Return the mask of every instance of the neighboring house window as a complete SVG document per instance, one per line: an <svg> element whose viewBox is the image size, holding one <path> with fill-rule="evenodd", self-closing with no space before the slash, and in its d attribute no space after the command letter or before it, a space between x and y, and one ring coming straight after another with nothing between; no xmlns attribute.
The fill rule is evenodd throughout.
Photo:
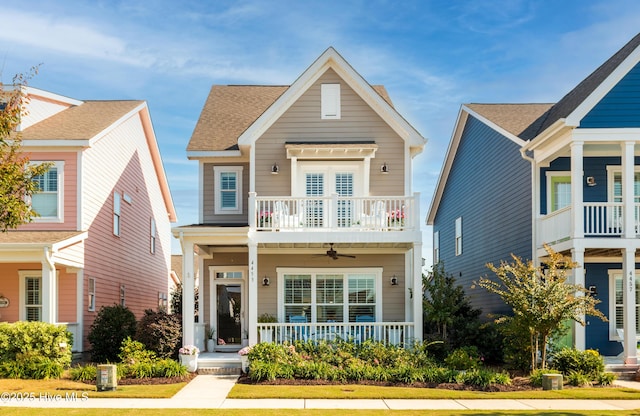
<svg viewBox="0 0 640 416"><path fill-rule="evenodd" d="M42 281L40 276L26 276L24 280L24 289L25 321L41 321L42 317Z"/></svg>
<svg viewBox="0 0 640 416"><path fill-rule="evenodd" d="M548 213L556 211L571 205L571 177L569 172L547 172L548 196Z"/></svg>
<svg viewBox="0 0 640 416"><path fill-rule="evenodd" d="M624 311L623 300L623 276L621 270L609 270L609 293L614 294L609 299L610 306L609 321L610 333L612 339L619 339L619 335L618 330L623 330ZM640 276L638 271L636 271L635 278L635 292L636 302L635 306L636 322L636 336L640 334L640 310Z"/></svg>
<svg viewBox="0 0 640 416"><path fill-rule="evenodd" d="M321 119L341 119L341 113L340 84L321 84Z"/></svg>
<svg viewBox="0 0 640 416"><path fill-rule="evenodd" d="M439 237L439 231L435 231L433 234L433 263L435 264L439 262L440 258Z"/></svg>
<svg viewBox="0 0 640 416"><path fill-rule="evenodd" d="M125 285L120 285L120 306L125 307L126 307L125 290Z"/></svg>
<svg viewBox="0 0 640 416"><path fill-rule="evenodd" d="M462 219L463 218L459 217L455 219L455 255L458 256L462 254Z"/></svg>
<svg viewBox="0 0 640 416"><path fill-rule="evenodd" d="M295 271L279 270L278 275L282 282L282 290L280 294L282 302L284 321L289 323L292 316L306 316L309 322L357 322L361 317L366 316L380 319L382 269L367 269L345 270L333 269L327 271L323 270L311 271Z"/></svg>
<svg viewBox="0 0 640 416"><path fill-rule="evenodd" d="M158 309L161 310L166 311L168 302L167 301L167 294L163 292L158 292Z"/></svg>
<svg viewBox="0 0 640 416"><path fill-rule="evenodd" d="M88 281L88 311L95 311L96 297L95 299L96 291L96 283L94 278L89 278Z"/></svg>
<svg viewBox="0 0 640 416"><path fill-rule="evenodd" d="M243 168L240 166L216 166L214 169L216 194L215 195L215 214L242 214L242 176Z"/></svg>
<svg viewBox="0 0 640 416"><path fill-rule="evenodd" d="M63 221L63 194L62 190L64 166L64 162L54 162L48 171L41 175L36 176L34 179L38 186L38 191L33 194L31 198L31 206L40 216L34 220L42 222L59 222Z"/></svg>
<svg viewBox="0 0 640 416"><path fill-rule="evenodd" d="M113 232L115 236L120 236L121 216L121 194L117 192L114 192L113 197Z"/></svg>
<svg viewBox="0 0 640 416"><path fill-rule="evenodd" d="M150 250L151 254L155 254L156 244L156 224L154 219L152 217L150 224Z"/></svg>

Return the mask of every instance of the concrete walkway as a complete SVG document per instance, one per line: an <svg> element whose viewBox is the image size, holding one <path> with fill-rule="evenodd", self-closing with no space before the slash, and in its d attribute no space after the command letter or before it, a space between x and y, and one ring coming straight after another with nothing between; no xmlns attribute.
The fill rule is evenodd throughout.
<svg viewBox="0 0 640 416"><path fill-rule="evenodd" d="M233 409L370 409L393 410L513 410L625 410L640 409L640 400L581 400L487 399L434 400L420 399L374 399L370 400L352 399L331 400L323 399L227 399L226 397L237 380L237 376L199 375L173 397L168 399L109 399L73 397L67 397L64 393L55 397L41 397L36 392L34 397L8 399L6 393L0 394L0 410L4 407L71 408L186 408L202 409L206 408ZM619 386L640 389L640 382L616 381Z"/></svg>

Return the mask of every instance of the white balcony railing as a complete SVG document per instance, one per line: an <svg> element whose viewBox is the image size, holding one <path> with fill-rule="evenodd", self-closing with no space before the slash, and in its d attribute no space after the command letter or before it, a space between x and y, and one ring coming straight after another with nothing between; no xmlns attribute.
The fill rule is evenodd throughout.
<svg viewBox="0 0 640 416"><path fill-rule="evenodd" d="M584 202L583 207L584 216L583 219L583 232L585 237L606 236L620 236L624 234L624 204L617 202ZM573 235L571 227L572 221L572 212L571 207L566 207L544 216L539 219L538 226L539 246L543 243L548 243L552 244L569 239ZM640 204L634 204L634 216L636 220L636 233L640 233Z"/></svg>
<svg viewBox="0 0 640 416"><path fill-rule="evenodd" d="M396 231L415 228L419 222L417 208L416 197L343 197L336 195L328 197L250 197L250 205L253 209L250 226L254 227L258 230L281 231L290 231L314 229L349 229L349 231Z"/></svg>
<svg viewBox="0 0 640 416"><path fill-rule="evenodd" d="M258 323L259 341L281 343L296 341L311 341L316 342L324 340L329 341L342 340L356 342L363 342L369 339L387 344L403 346L412 344L414 340L414 322L367 322L365 323Z"/></svg>

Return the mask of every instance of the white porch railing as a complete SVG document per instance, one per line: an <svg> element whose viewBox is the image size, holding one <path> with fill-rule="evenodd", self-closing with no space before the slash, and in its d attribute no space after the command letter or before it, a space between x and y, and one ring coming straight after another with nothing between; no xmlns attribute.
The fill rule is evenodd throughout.
<svg viewBox="0 0 640 416"><path fill-rule="evenodd" d="M67 331L71 332L73 336L73 342L72 351L82 351L82 335L80 325L77 323L57 323L54 325L61 326L66 326Z"/></svg>
<svg viewBox="0 0 640 416"><path fill-rule="evenodd" d="M365 323L258 323L259 341L280 343L296 341L332 341L340 339L345 341L362 342L368 339L386 344L402 346L411 344L414 340L414 322L367 322Z"/></svg>
<svg viewBox="0 0 640 416"><path fill-rule="evenodd" d="M254 226L257 230L280 231L289 231L316 229L349 229L349 231L369 231L373 230L396 231L415 228L419 223L416 201L414 196L400 197L342 197L335 194L329 197L250 197L250 205L253 209L250 226Z"/></svg>
<svg viewBox="0 0 640 416"><path fill-rule="evenodd" d="M584 216L584 235L588 237L591 236L619 236L623 234L624 230L624 203L598 202L583 202ZM543 217L539 220L539 243L548 243L552 244L569 239L572 235L571 225L572 221L572 212L571 207L566 207ZM640 217L640 204L634 204L636 223ZM636 225L636 233L640 232Z"/></svg>

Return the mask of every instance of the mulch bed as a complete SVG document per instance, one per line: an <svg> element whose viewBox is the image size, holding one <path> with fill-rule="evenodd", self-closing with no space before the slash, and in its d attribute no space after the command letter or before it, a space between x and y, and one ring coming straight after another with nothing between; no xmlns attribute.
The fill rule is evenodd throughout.
<svg viewBox="0 0 640 416"><path fill-rule="evenodd" d="M541 390L541 388L532 386L527 377L513 377L511 385L491 385L483 389L477 386L473 386L455 383L414 383L410 384L402 383L377 382L368 380L364 380L356 383L345 383L322 380L284 379L277 379L273 381L266 381L256 382L252 380L246 375L242 374L237 382L241 384L268 385L303 385L307 386L320 385L331 385L354 384L367 385L400 387L429 388L453 390L475 391L496 392L520 391Z"/></svg>
<svg viewBox="0 0 640 416"><path fill-rule="evenodd" d="M170 384L174 384L184 382L188 382L195 378L196 374L194 373L188 373L187 375L179 377L167 377L139 378L124 378L117 381L117 385L151 385ZM94 385L97 383L92 380L90 381L85 381L86 384Z"/></svg>

